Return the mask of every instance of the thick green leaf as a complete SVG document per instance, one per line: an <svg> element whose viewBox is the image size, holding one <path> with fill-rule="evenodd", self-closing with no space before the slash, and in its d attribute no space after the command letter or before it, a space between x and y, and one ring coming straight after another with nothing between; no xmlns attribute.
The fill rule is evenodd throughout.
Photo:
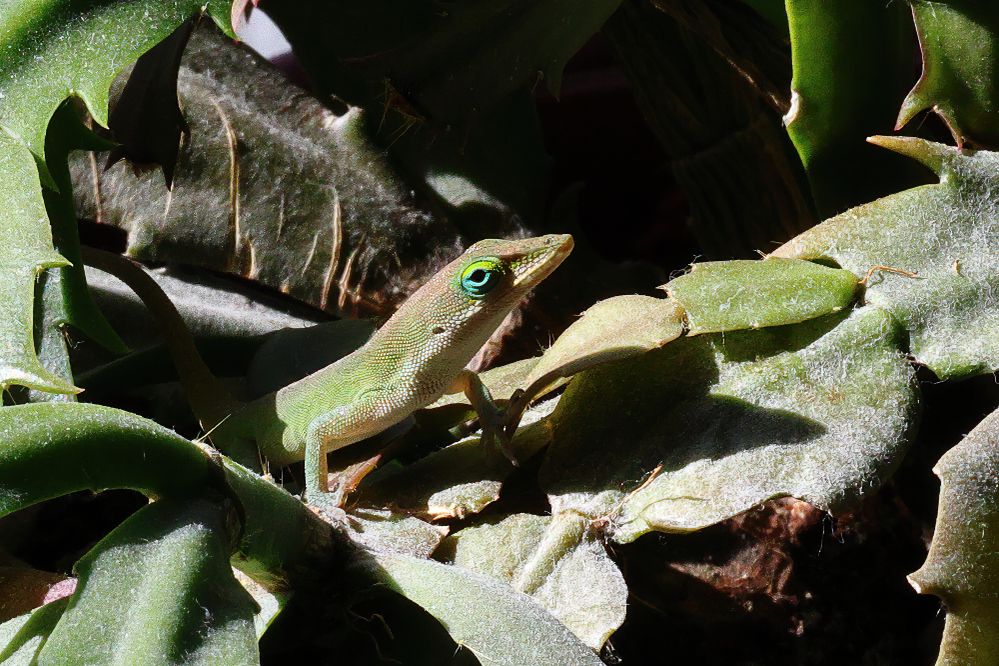
<svg viewBox="0 0 999 666"><path fill-rule="evenodd" d="M432 561L400 555L374 554L365 562L365 569L377 579L421 606L443 624L456 642L472 651L483 664L510 666L566 666L601 666L602 662L589 648L531 598L488 576Z"/></svg>
<svg viewBox="0 0 999 666"><path fill-rule="evenodd" d="M132 488L154 498L203 496L209 490L236 497L244 510L243 540L234 559L238 566L259 581L278 587L300 570L307 555L332 547L330 528L306 508L302 502L268 480L225 458L216 459L200 446L155 423L125 411L90 404L70 403L9 406L0 411L0 516L45 500L80 490L99 491L110 488Z"/></svg>
<svg viewBox="0 0 999 666"><path fill-rule="evenodd" d="M922 111L930 109L942 117L950 129L958 146L962 146L965 142L995 148L999 147L999 69L995 66L999 53L999 4L969 0L948 0L944 1L910 0L921 49L923 70L921 77L904 101L898 116L897 127L901 128Z"/></svg>
<svg viewBox="0 0 999 666"><path fill-rule="evenodd" d="M550 497L553 513L574 510L593 518L610 518L613 539L625 543L650 530L688 531L714 524L773 497L789 495L833 511L878 488L899 462L914 431L918 402L911 369L902 355L900 330L885 312L866 307L849 316L835 315L791 326L684 338L642 356L588 370L572 380L551 418L554 439L541 470L541 480Z"/></svg>
<svg viewBox="0 0 999 666"><path fill-rule="evenodd" d="M284 608L290 596L283 592L276 592L259 583L243 572L234 568L232 572L238 582L252 598L256 605L256 610L254 614L254 626L257 638L261 637Z"/></svg>
<svg viewBox="0 0 999 666"><path fill-rule="evenodd" d="M53 115L46 138L45 149L47 167L57 189L44 188L43 194L52 228L54 244L57 251L71 262L73 266L58 268L59 279L56 284L60 298L58 319L44 322L48 329L60 329L70 324L107 349L117 354L128 353L128 348L95 305L87 283L81 255L76 213L73 200L71 179L67 163L70 154L75 151L106 147L106 142L98 138L83 124L76 104L71 99L59 107ZM44 325L36 319L36 326Z"/></svg>
<svg viewBox="0 0 999 666"><path fill-rule="evenodd" d="M948 612L937 664L949 666L987 666L999 662L999 409L987 417L959 444L944 455L933 469L942 483L935 529L927 559L920 569L909 576L910 582L918 592L937 595L944 601Z"/></svg>
<svg viewBox="0 0 999 666"><path fill-rule="evenodd" d="M62 286L68 268L63 267L42 272L36 281L34 309L34 327L35 349L39 362L51 373L70 385L75 383L70 360L65 330L62 327L67 318ZM53 393L45 390L33 389L27 390L27 400L19 400L15 398L24 392L23 387L13 387L10 392L17 402L76 401L76 395L72 393Z"/></svg>
<svg viewBox="0 0 999 666"><path fill-rule="evenodd" d="M690 272L669 282L664 288L682 306L690 334L710 333L797 323L842 310L851 303L858 287L858 278L847 270L833 269L810 262L770 259L763 261L737 261L694 263Z"/></svg>
<svg viewBox="0 0 999 666"><path fill-rule="evenodd" d="M95 138L79 121L78 111L68 102L59 107L52 119L45 148L52 178L62 190L43 189L42 194L48 216L52 222L52 240L58 252L73 262L73 266L62 266L42 272L36 281L33 324L34 346L41 364L53 375L61 378L64 384L72 386L74 382L66 336L68 324L84 332L104 347L118 353L125 353L127 348L97 308L88 289L80 257L79 242L66 162L66 155L75 148L93 146ZM75 396L63 392L55 393L46 388L32 388L27 395L27 402L58 401L73 401Z"/></svg>
<svg viewBox="0 0 999 666"><path fill-rule="evenodd" d="M624 622L628 591L622 575L608 555L602 540L588 528L590 520L579 515L562 513L555 516L515 514L496 522L465 528L448 538L442 546L453 564L501 580L519 591L529 594L594 650L599 650L610 636Z"/></svg>
<svg viewBox="0 0 999 666"><path fill-rule="evenodd" d="M76 2L63 1L7 3L0 19L0 150L0 199L7 241L0 253L4 311L0 315L0 389L16 384L56 393L72 393L74 387L44 371L35 358L31 343L31 292L33 279L39 270L67 264L52 248L49 226L44 210L40 210L39 169L43 181L52 187L56 184L45 165L46 153L45 137L51 117L67 97L79 96L97 122L106 123L108 88L122 68L171 32L177 24L206 6L202 0L147 0ZM222 2L210 2L208 11L220 21L228 19Z"/></svg>
<svg viewBox="0 0 999 666"><path fill-rule="evenodd" d="M230 535L226 507L202 500L163 499L145 507L127 519L74 565L79 577L77 591L37 657L40 664L86 663L91 664L230 664L242 666L259 662L254 624L254 601L235 579L229 566Z"/></svg>
<svg viewBox="0 0 999 666"><path fill-rule="evenodd" d="M940 183L904 191L856 208L828 220L780 247L773 256L832 260L861 278L878 265L889 269L872 275L866 291L865 302L885 310L909 332L909 352L943 379L958 378L999 370L999 173L999 153L964 151L917 139L878 137L874 142L922 162L940 175ZM916 273L915 278L895 273L891 269Z"/></svg>
<svg viewBox="0 0 999 666"><path fill-rule="evenodd" d="M78 96L98 123L107 126L109 88L121 70L167 36L187 18L205 8L220 27L228 26L230 3L210 0L92 0L88 2L57 1L53 2L10 2L0 18L0 45L3 55L0 59L0 124L24 143L39 160L44 160L45 133L52 115L64 99Z"/></svg>
<svg viewBox="0 0 999 666"><path fill-rule="evenodd" d="M0 244L0 273L3 283L0 299L0 392L16 384L56 393L76 393L72 384L43 367L37 358L32 333L33 307L36 277L42 269L67 265L67 261L53 249L52 238L35 164L30 152L7 134L0 131L0 219L5 241Z"/></svg>
<svg viewBox="0 0 999 666"><path fill-rule="evenodd" d="M130 413L93 405L69 403L44 404L11 406L0 410L0 516L42 501L80 490L98 491L110 488L132 488L153 497L197 494L213 484L218 487L219 470L217 464L198 446L159 425Z"/></svg>
<svg viewBox="0 0 999 666"><path fill-rule="evenodd" d="M309 569L309 558L319 555L331 555L334 547L345 543L345 539L337 537L328 524L307 508L303 502L275 484L271 479L264 478L233 461L222 457L225 473L225 481L243 508L243 538L238 550L233 556L233 564L272 591L283 592L287 585Z"/></svg>
<svg viewBox="0 0 999 666"><path fill-rule="evenodd" d="M0 625L0 664L7 666L16 666L36 664L36 657L63 614L69 602L69 597L65 597L39 607L26 614L11 619Z"/></svg>
<svg viewBox="0 0 999 666"><path fill-rule="evenodd" d="M924 181L917 169L894 156L876 151L864 143L867 136L891 131L908 84L915 45L911 18L904 3L855 2L851 0L787 0L786 5L790 30L793 72L791 108L785 117L785 123L807 173L818 210L822 216L836 214L852 206Z"/></svg>
<svg viewBox="0 0 999 666"><path fill-rule="evenodd" d="M51 174L60 191L44 188L43 195L47 214L52 223L52 238L56 250L74 264L51 269L39 275L36 288L34 327L35 347L42 364L66 383L72 385L74 381L66 338L66 325L70 323L106 348L118 353L127 353L127 348L97 309L88 290L80 255L76 217L74 213L66 161L67 153L76 148L93 147L95 137L81 124L78 112L72 102L66 102L53 114L46 140L45 150ZM52 400L74 400L72 395L32 389L27 400L33 402Z"/></svg>

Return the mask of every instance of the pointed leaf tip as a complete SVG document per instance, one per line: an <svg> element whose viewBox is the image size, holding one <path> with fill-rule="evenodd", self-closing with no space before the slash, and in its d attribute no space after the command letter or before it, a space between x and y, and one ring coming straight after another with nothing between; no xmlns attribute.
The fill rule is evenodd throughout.
<svg viewBox="0 0 999 666"><path fill-rule="evenodd" d="M947 145L907 136L891 136L876 135L867 138L867 142L916 160L940 176L946 162L960 154L958 149Z"/></svg>
<svg viewBox="0 0 999 666"><path fill-rule="evenodd" d="M894 129L897 131L900 130L918 114L923 111L929 108L930 104L917 93L919 87L918 84L906 96L901 105Z"/></svg>

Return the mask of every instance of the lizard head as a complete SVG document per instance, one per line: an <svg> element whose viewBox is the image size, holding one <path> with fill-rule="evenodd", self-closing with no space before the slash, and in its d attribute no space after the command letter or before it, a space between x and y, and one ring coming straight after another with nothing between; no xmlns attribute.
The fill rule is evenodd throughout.
<svg viewBox="0 0 999 666"><path fill-rule="evenodd" d="M422 374L428 374L438 379L452 375L467 363L489 338L507 315L531 289L545 279L567 257L574 244L570 235L548 235L540 237L512 240L487 239L474 243L459 257L447 265L408 299L376 335L379 344L384 344L394 354L403 354L419 368Z"/></svg>
<svg viewBox="0 0 999 666"><path fill-rule="evenodd" d="M473 354L485 342L506 316L530 290L551 274L569 254L573 247L572 236L565 234L511 240L489 239L476 242L434 277L424 289L440 295L434 308L435 313L423 315L433 320L432 333L442 341L447 338L452 346L462 346L463 353Z"/></svg>
<svg viewBox="0 0 999 666"><path fill-rule="evenodd" d="M452 264L455 268L452 286L456 293L473 305L479 302L483 305L508 304L511 308L531 289L545 279L566 257L573 248L573 238L568 234L552 235L514 240L485 239L475 243L457 260Z"/></svg>

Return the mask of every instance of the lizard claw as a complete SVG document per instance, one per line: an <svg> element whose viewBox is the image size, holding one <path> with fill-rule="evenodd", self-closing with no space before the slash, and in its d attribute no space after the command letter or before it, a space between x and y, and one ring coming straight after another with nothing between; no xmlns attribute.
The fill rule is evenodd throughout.
<svg viewBox="0 0 999 666"><path fill-rule="evenodd" d="M482 431L481 440L485 446L497 448L514 467L520 466L512 447L512 437L513 433L508 430L507 416L508 412L497 413L494 419L479 419Z"/></svg>

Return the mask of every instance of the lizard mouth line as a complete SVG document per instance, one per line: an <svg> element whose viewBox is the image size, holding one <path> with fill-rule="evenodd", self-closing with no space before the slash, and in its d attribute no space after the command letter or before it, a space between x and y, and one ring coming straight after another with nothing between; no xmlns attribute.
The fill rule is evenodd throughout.
<svg viewBox="0 0 999 666"><path fill-rule="evenodd" d="M565 259L571 252L574 246L573 236L566 234L544 236L545 246L536 251L535 256L529 256L524 263L524 269L519 274L514 283L518 286L533 287L549 276Z"/></svg>

